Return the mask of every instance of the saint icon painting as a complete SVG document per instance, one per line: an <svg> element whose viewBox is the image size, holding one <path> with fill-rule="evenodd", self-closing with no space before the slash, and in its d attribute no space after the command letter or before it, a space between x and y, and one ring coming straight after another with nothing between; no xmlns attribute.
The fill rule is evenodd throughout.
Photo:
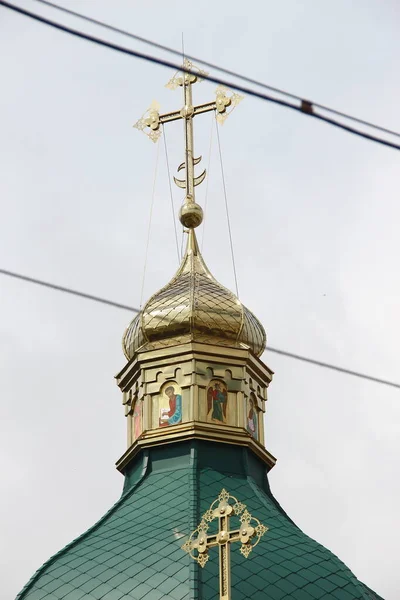
<svg viewBox="0 0 400 600"><path fill-rule="evenodd" d="M226 423L227 417L227 403L228 397L226 384L224 382L217 380L219 381L211 381L207 389L207 420L217 423Z"/></svg>
<svg viewBox="0 0 400 600"><path fill-rule="evenodd" d="M246 421L246 426L249 433L256 439L258 439L258 417L256 403L254 399L251 396L248 400L248 405Z"/></svg>
<svg viewBox="0 0 400 600"><path fill-rule="evenodd" d="M182 397L180 388L175 384L168 383L166 386L161 389L159 405L159 427L165 427L176 424L181 423L182 419Z"/></svg>
<svg viewBox="0 0 400 600"><path fill-rule="evenodd" d="M138 399L137 399L134 405L132 416L133 418L133 431L134 439L136 440L141 435L142 431L142 402Z"/></svg>

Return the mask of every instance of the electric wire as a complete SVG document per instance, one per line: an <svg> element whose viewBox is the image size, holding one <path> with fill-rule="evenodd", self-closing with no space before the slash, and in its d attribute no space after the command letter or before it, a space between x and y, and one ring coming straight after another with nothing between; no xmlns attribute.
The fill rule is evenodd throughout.
<svg viewBox="0 0 400 600"><path fill-rule="evenodd" d="M182 65L186 64L185 63L185 56L184 39L184 35L182 31L181 34L181 53ZM184 242L185 232L185 228L182 224L181 245L181 259L183 259L184 253ZM182 207L185 201L185 198L182 199L182 205L181 203ZM177 52L178 57L179 56L179 52ZM184 125L184 130L185 128L185 123Z"/></svg>
<svg viewBox="0 0 400 600"><path fill-rule="evenodd" d="M273 97L242 85L213 76L206 75L201 77L211 82L222 85L265 101L285 107L317 119L360 137L400 151L400 145L385 139L377 137L366 132L361 131L318 113L314 109L314 105L310 102L302 99L300 106L288 102L279 98ZM197 75L196 71L182 66L176 63L118 45L74 29L53 21L9 3L4 0L0 0L0 5L49 26L79 38L124 54L172 69L176 71L180 71L191 74ZM341 114L338 110L335 114Z"/></svg>
<svg viewBox="0 0 400 600"><path fill-rule="evenodd" d="M174 227L177 255L179 265L180 261L179 248L177 231L174 205L172 188L171 179L169 162L166 137L165 128L163 125L163 133L164 145L166 161L168 181L170 194L170 198L172 214L172 218Z"/></svg>
<svg viewBox="0 0 400 600"><path fill-rule="evenodd" d="M238 283L235 260L233 243L229 212L227 195L224 172L221 147L220 138L217 120L215 118L215 125L217 134L217 138L219 154L224 195L225 206L226 212L227 222L230 244L231 253L233 269L234 276L236 289L236 294L239 299L239 294Z"/></svg>
<svg viewBox="0 0 400 600"><path fill-rule="evenodd" d="M146 245L144 266L143 270L141 290L140 301L140 307L142 307L143 298L145 281L146 272L147 268L148 254L153 213L157 177L159 156L159 144L157 144L155 165L151 201L149 218Z"/></svg>
<svg viewBox="0 0 400 600"><path fill-rule="evenodd" d="M139 313L140 309L127 305L75 290L70 288L47 282L11 271L0 268L0 274L8 276L25 282L34 284L96 302L135 313ZM307 357L269 346L265 350L274 353L320 367L325 368L380 384L400 389L400 384L398 383L362 373Z"/></svg>
<svg viewBox="0 0 400 600"><path fill-rule="evenodd" d="M210 137L209 152L207 170L206 186L205 195L204 208L203 215L204 213L203 223L201 243L201 251L203 250L204 238L205 234L206 220L208 200L208 196L210 176L210 172L212 151L213 135L214 123L215 117L214 112L211 112L211 122Z"/></svg>
<svg viewBox="0 0 400 600"><path fill-rule="evenodd" d="M128 305L116 302L83 292L78 291L70 288L27 276L3 269L0 268L0 274L8 276L25 282L34 284L65 293L100 303L125 310L137 312L141 311Z"/></svg>
<svg viewBox="0 0 400 600"><path fill-rule="evenodd" d="M181 261L183 257L184 240L184 237L185 231L184 227L182 227L181 244Z"/></svg>
<svg viewBox="0 0 400 600"><path fill-rule="evenodd" d="M293 353L286 351L281 350L274 348L268 347L265 349L289 358L302 361L317 366L333 370L353 376L375 382L381 384L383 384L400 389L400 384L372 376L363 374L358 372L340 367L314 359L306 357Z"/></svg>
<svg viewBox="0 0 400 600"><path fill-rule="evenodd" d="M103 22L88 16L66 8L45 0L34 0L37 2L76 17L114 32L125 36L150 46L177 56L181 56L183 52L164 45ZM186 55L187 59L241 80L300 102L305 101L302 97L275 87L264 83L257 80L190 55ZM359 118L318 103L309 101L311 105L336 115L394 136L400 137L400 133L394 131ZM183 33L182 35L182 47L183 45Z"/></svg>

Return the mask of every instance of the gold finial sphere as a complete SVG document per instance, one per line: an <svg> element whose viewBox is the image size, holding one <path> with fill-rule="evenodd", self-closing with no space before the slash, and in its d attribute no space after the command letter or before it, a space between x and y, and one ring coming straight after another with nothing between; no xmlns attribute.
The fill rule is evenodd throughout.
<svg viewBox="0 0 400 600"><path fill-rule="evenodd" d="M189 228L196 228L202 223L203 219L203 211L200 205L192 201L190 202L186 201L182 206L180 210L179 217L180 221L184 227Z"/></svg>

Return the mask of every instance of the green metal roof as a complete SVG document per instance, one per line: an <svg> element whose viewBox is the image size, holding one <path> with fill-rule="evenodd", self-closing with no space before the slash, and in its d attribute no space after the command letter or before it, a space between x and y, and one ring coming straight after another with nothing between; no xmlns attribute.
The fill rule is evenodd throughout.
<svg viewBox="0 0 400 600"><path fill-rule="evenodd" d="M264 464L247 449L203 442L185 442L154 449L139 456L126 475L124 491L120 499L100 521L54 556L38 570L18 596L16 600L120 600L124 599L147 600L214 600L218 595L218 549L211 549L209 563L202 569L180 548L188 535L198 524L202 515L224 487L240 500L269 529L247 560L233 544L231 555L232 581L232 600L242 600L255 597L260 600L383 600L359 581L347 567L331 552L304 534L288 517L271 494Z"/></svg>

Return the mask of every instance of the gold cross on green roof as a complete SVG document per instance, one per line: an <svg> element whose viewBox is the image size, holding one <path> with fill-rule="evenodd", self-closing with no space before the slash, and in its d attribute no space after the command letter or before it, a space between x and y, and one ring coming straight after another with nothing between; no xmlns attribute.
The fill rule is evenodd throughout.
<svg viewBox="0 0 400 600"><path fill-rule="evenodd" d="M223 489L217 498L203 516L199 525L182 547L203 568L209 559L208 551L211 547L219 546L219 558L220 600L230 600L231 592L230 543L238 541L242 543L240 551L246 559L254 547L259 543L260 539L269 529L247 511L246 505L240 502ZM217 518L219 522L218 533L207 535L209 523ZM237 516L241 524L239 529L230 530L230 520L233 516Z"/></svg>

